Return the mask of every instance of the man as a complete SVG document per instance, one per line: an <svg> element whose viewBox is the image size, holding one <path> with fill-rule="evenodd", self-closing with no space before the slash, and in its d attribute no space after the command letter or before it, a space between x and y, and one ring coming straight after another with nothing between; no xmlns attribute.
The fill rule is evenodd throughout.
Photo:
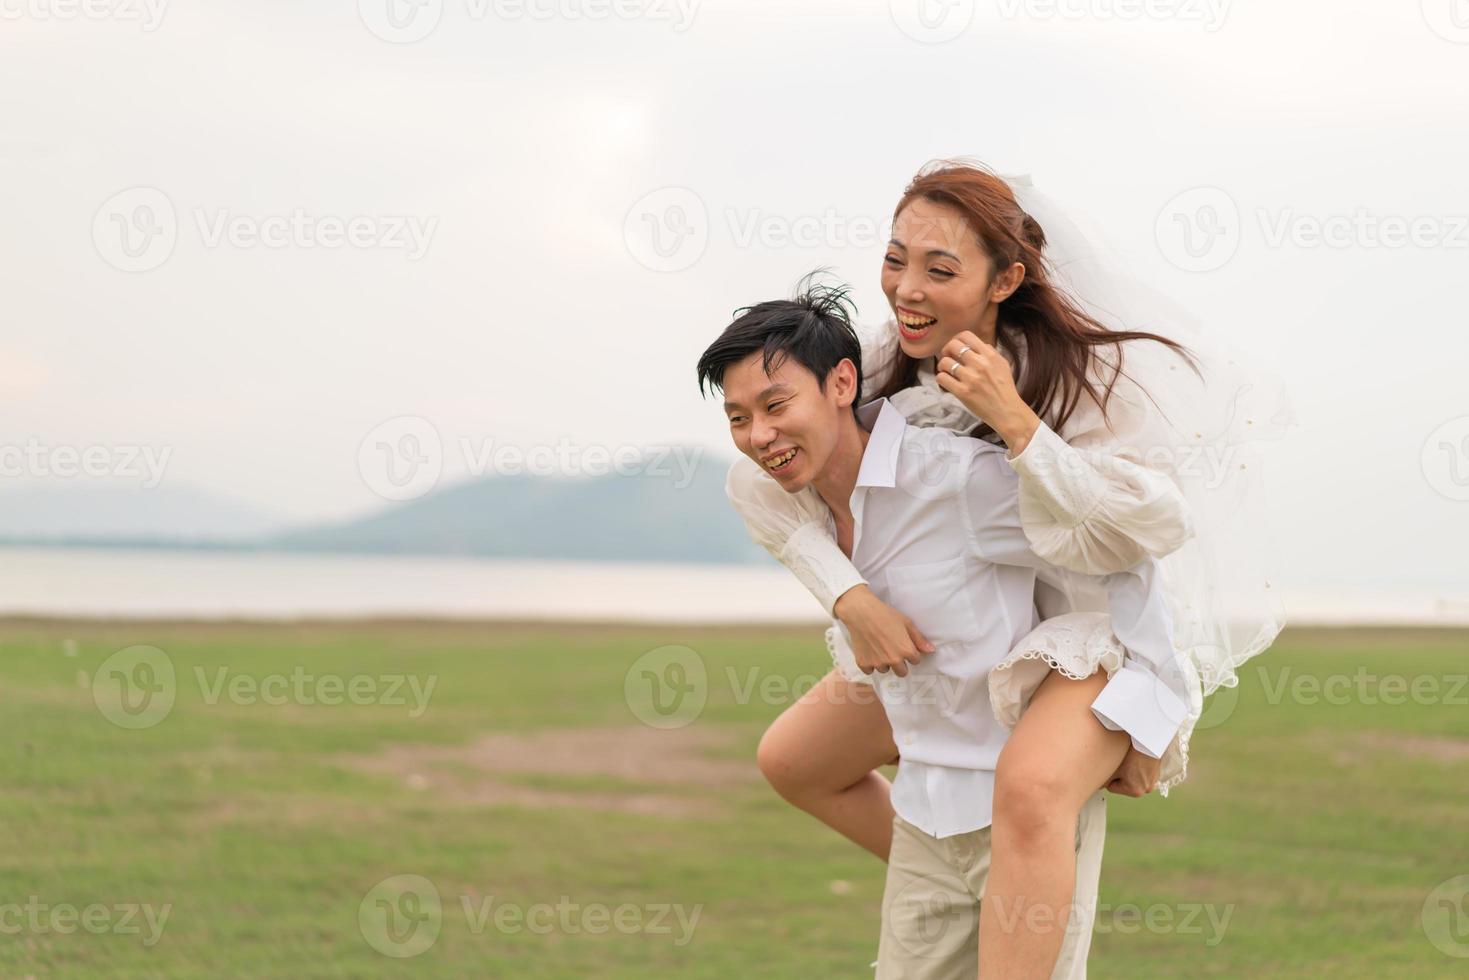
<svg viewBox="0 0 1469 980"><path fill-rule="evenodd" d="M1183 721L1185 691L1178 690L1170 623L1153 563L1099 579L1051 568L1032 553L1020 527L1015 473L1004 463L1003 448L941 429L912 427L884 398L860 407L861 352L840 295L817 289L794 301L773 301L751 307L732 323L699 361L700 382L722 390L734 442L790 494L814 489L833 512L837 541L881 598L908 614L936 650L902 677L882 675L876 684L902 758L890 797L896 813L879 952L878 978L974 977L977 966L977 912L987 876L996 762L1009 734L995 717L988 698L988 674L1034 625L1036 580L1066 593L1084 586L1104 590L1114 633L1130 657L1090 705L1105 729L1128 732L1134 745L1156 759ZM1084 977L1104 831L1103 796L1096 792L1080 813L1075 903L1054 972L1055 977Z"/></svg>

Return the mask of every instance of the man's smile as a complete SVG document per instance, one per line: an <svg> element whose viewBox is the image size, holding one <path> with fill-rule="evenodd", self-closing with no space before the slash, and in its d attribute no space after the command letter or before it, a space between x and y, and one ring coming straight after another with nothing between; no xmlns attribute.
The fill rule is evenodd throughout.
<svg viewBox="0 0 1469 980"><path fill-rule="evenodd" d="M760 461L767 471L774 474L785 473L792 465L799 449L794 447L765 457Z"/></svg>

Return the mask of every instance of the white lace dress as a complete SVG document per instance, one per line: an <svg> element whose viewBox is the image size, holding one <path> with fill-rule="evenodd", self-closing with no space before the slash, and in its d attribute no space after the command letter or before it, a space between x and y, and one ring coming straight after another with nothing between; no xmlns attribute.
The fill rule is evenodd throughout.
<svg viewBox="0 0 1469 980"><path fill-rule="evenodd" d="M1126 375L1115 382L1106 416L1085 396L1059 433L1042 423L1022 454L1008 460L1019 476L1020 511L1025 534L1036 554L1055 565L1093 576L1128 570L1147 556L1162 558L1178 550L1194 534L1188 503L1171 474L1148 465L1157 427L1146 390L1149 372L1170 370L1184 362L1154 342L1130 342L1123 347ZM840 595L865 581L834 540L830 511L813 488L789 495L752 461L741 456L730 469L726 491L754 539L793 572L829 613ZM990 699L998 720L1012 728L1050 669L1081 679L1104 669L1110 679L1128 657L1102 608L1077 609L1059 591L1037 588L1037 607L1042 620L990 674ZM919 384L891 398L913 426L941 426L968 433L979 422L956 398L939 387L931 370L919 370ZM1184 684L1192 693L1189 716L1163 756L1159 785L1163 794L1186 777L1189 738L1202 709L1204 695L1193 659L1183 656ZM873 396L891 365L897 344L892 321L875 331L862 331L864 398ZM845 628L838 621L826 634L835 667L852 683L872 683L856 666ZM1024 361L1023 339L1002 330L998 347L1011 362Z"/></svg>

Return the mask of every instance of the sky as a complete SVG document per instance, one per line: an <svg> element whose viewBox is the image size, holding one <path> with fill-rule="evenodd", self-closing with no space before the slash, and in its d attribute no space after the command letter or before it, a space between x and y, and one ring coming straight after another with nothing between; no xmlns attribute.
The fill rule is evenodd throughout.
<svg viewBox="0 0 1469 980"><path fill-rule="evenodd" d="M515 453L554 452L561 469L645 447L703 446L713 462L732 453L718 402L699 397L693 363L737 307L781 295L818 265L851 284L864 322L885 316L878 278L886 222L907 178L934 157L967 156L1034 182L1106 233L1118 263L1288 379L1300 424L1272 470L1272 505L1291 582L1318 587L1431 588L1469 597L1469 321L1460 295L1469 269L1469 13L1462 0L1292 0L903 0L843 3L703 0L339 0L335 3L0 0L0 164L7 222L0 244L0 447L40 447L3 475L12 486L87 478L54 476L69 446L109 480L148 480L124 462L169 453L161 480L227 495L295 522L349 519L385 507L394 492L369 459L383 446L439 444L434 466L441 484L509 465Z"/></svg>

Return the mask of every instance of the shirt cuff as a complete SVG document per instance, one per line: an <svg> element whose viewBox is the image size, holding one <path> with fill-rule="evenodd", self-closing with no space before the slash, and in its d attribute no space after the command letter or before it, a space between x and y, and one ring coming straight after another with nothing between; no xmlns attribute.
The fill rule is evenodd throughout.
<svg viewBox="0 0 1469 980"><path fill-rule="evenodd" d="M1078 450L1068 444L1046 424L1040 423L1023 452L1006 460L1022 479L1022 493L1040 501L1048 512L1063 526L1072 527L1087 519L1105 496L1108 486L1107 480L1090 465Z"/></svg>
<svg viewBox="0 0 1469 980"><path fill-rule="evenodd" d="M1091 706L1096 717L1108 730L1128 732L1137 750L1152 758L1161 758L1186 720L1187 704L1160 679L1144 668L1125 665L1116 671Z"/></svg>
<svg viewBox="0 0 1469 980"><path fill-rule="evenodd" d="M788 539L782 554L782 561L812 594L829 615L835 616L834 605L838 598L851 589L866 582L848 557L840 548L825 526L813 522L799 527Z"/></svg>

